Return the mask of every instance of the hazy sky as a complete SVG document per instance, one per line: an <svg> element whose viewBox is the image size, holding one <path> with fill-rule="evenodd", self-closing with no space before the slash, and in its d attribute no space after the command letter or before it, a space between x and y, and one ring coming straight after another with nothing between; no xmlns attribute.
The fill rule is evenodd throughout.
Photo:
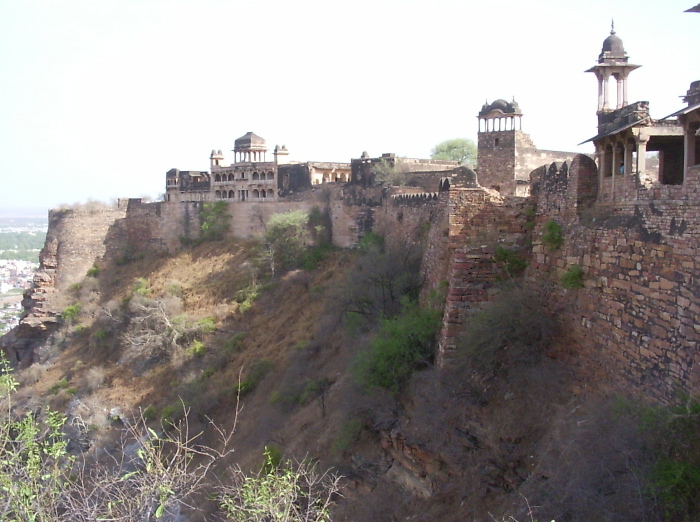
<svg viewBox="0 0 700 522"><path fill-rule="evenodd" d="M682 12L698 0L545 0L541 1L399 0L246 0L0 0L0 215L21 208L47 209L62 204L164 193L165 172L171 168L208 170L211 149L222 149L229 164L234 140L250 130L267 139L268 145L287 144L291 160L347 161L367 150L372 156L391 151L407 157L428 157L434 144L453 137L476 138L477 114L485 100L515 97L524 113L523 128L540 148L591 151L590 145L578 149L577 144L594 135L597 85L594 75L583 72L595 64L612 17L632 63L644 65L629 77L630 100L650 100L653 117L663 117L683 106L679 98L700 75L700 14Z"/></svg>

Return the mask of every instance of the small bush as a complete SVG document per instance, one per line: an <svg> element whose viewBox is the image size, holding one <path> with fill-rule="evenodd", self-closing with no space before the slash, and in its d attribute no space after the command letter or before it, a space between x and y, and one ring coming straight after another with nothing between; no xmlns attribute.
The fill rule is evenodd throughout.
<svg viewBox="0 0 700 522"><path fill-rule="evenodd" d="M48 390L48 394L51 395L55 395L60 391L69 388L70 384L68 380L66 379L61 379L56 383L49 388Z"/></svg>
<svg viewBox="0 0 700 522"><path fill-rule="evenodd" d="M206 347L201 341L195 340L190 345L187 350L188 356L198 358L204 356L206 352Z"/></svg>
<svg viewBox="0 0 700 522"><path fill-rule="evenodd" d="M344 423L335 439L334 440L331 447L331 453L336 456L343 454L348 448L358 440L362 432L363 426L361 420L358 418L353 418Z"/></svg>
<svg viewBox="0 0 700 522"><path fill-rule="evenodd" d="M161 410L161 420L166 423L173 424L184 418L185 412L185 408L184 404L180 401L173 403L166 406Z"/></svg>
<svg viewBox="0 0 700 522"><path fill-rule="evenodd" d="M260 359L252 363L249 371L247 377L235 385L233 390L235 395L243 396L253 391L273 367L273 362L266 359Z"/></svg>
<svg viewBox="0 0 700 522"><path fill-rule="evenodd" d="M417 304L404 301L404 312L394 317L382 319L379 334L372 340L370 349L359 356L355 363L355 373L360 383L370 388L377 387L386 389L396 394L417 369L430 363L433 357L433 342L440 325L441 312L434 309L421 309Z"/></svg>
<svg viewBox="0 0 700 522"><path fill-rule="evenodd" d="M512 288L504 291L492 301L485 304L482 310L467 321L459 345L468 363L487 372L495 372L503 365L517 363L531 363L537 361L548 344L555 329L555 322L547 312L538 296L518 288Z"/></svg>
<svg viewBox="0 0 700 522"><path fill-rule="evenodd" d="M237 353L241 351L245 347L244 342L246 336L243 332L239 332L225 341L222 347L223 350L228 353Z"/></svg>
<svg viewBox="0 0 700 522"><path fill-rule="evenodd" d="M146 297L150 295L151 291L148 280L146 278L140 277L135 280L133 286L133 293Z"/></svg>
<svg viewBox="0 0 700 522"><path fill-rule="evenodd" d="M157 410L154 405L150 405L142 411L141 415L145 421L152 421L156 419L158 415L157 414Z"/></svg>
<svg viewBox="0 0 700 522"><path fill-rule="evenodd" d="M573 264L561 277L561 284L564 288L573 289L584 288L584 273L582 268L577 264Z"/></svg>
<svg viewBox="0 0 700 522"><path fill-rule="evenodd" d="M235 294L235 299L239 306L239 310L243 313L250 309L258 297L260 290L260 285L256 284L252 284L240 290Z"/></svg>
<svg viewBox="0 0 700 522"><path fill-rule="evenodd" d="M494 260L501 266L507 277L514 277L519 275L524 271L527 266L527 263L520 252L512 249L509 249L499 245L496 249L494 256Z"/></svg>
<svg viewBox="0 0 700 522"><path fill-rule="evenodd" d="M95 265L94 265L87 271L86 276L88 277L92 277L94 278L98 276L99 272L99 267L98 267Z"/></svg>
<svg viewBox="0 0 700 522"><path fill-rule="evenodd" d="M214 332L216 329L216 322L215 318L211 317L207 317L202 319L195 322L194 327L198 333L203 334L208 334Z"/></svg>
<svg viewBox="0 0 700 522"><path fill-rule="evenodd" d="M332 252L337 249L331 243L322 243L320 244L309 248L303 253L301 261L301 267L306 270L316 270L328 256Z"/></svg>
<svg viewBox="0 0 700 522"><path fill-rule="evenodd" d="M71 321L75 319L79 314L82 306L78 303L66 307L61 314L62 318L67 321Z"/></svg>
<svg viewBox="0 0 700 522"><path fill-rule="evenodd" d="M543 225L542 242L551 252L558 249L562 246L563 238L562 227L557 221L550 219Z"/></svg>

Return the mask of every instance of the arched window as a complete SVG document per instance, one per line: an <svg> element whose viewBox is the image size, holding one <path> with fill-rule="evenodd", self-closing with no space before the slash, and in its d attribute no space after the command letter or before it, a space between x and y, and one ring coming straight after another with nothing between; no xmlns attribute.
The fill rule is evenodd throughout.
<svg viewBox="0 0 700 522"><path fill-rule="evenodd" d="M274 178L274 172L272 171L268 171L267 178L269 180L273 180Z"/></svg>
<svg viewBox="0 0 700 522"><path fill-rule="evenodd" d="M265 180L266 178L266 176L264 172L261 172L260 175L260 180Z"/></svg>
<svg viewBox="0 0 700 522"><path fill-rule="evenodd" d="M234 199L235 195L233 190L230 190L228 194L228 198L230 199Z"/></svg>
<svg viewBox="0 0 700 522"><path fill-rule="evenodd" d="M253 199L259 199L259 191L256 189L254 189L253 192Z"/></svg>
<svg viewBox="0 0 700 522"><path fill-rule="evenodd" d="M228 175L228 181L230 182L234 181L234 174L232 173Z"/></svg>
<svg viewBox="0 0 700 522"><path fill-rule="evenodd" d="M222 198L221 191L218 191L218 189L215 193L215 199L220 199Z"/></svg>
<svg viewBox="0 0 700 522"><path fill-rule="evenodd" d="M216 174L215 178L215 182L221 182L221 176L218 174Z"/></svg>
<svg viewBox="0 0 700 522"><path fill-rule="evenodd" d="M267 198L272 199L273 197L273 190L271 189L267 191Z"/></svg>
<svg viewBox="0 0 700 522"><path fill-rule="evenodd" d="M258 172L254 172L252 177L252 181L253 179L254 181L259 179L259 175Z"/></svg>

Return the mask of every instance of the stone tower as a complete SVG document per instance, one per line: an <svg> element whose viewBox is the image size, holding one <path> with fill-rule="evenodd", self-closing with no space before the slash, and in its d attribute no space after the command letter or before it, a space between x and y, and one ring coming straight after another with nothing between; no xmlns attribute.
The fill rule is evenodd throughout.
<svg viewBox="0 0 700 522"><path fill-rule="evenodd" d="M627 80L630 72L641 66L629 64L622 40L616 35L613 22L610 34L603 42L602 50L599 56L598 64L586 71L594 73L598 81L598 102L597 115L605 114L628 105L628 87ZM611 77L615 79L617 85L615 106L611 107L609 96L609 81Z"/></svg>
<svg viewBox="0 0 700 522"><path fill-rule="evenodd" d="M507 102L501 98L491 103L485 103L478 115L479 124L478 137L478 181L482 186L495 189L505 194L512 194L525 195L528 180L530 171L520 165L519 156L523 149L535 149L534 145L527 134L522 132L522 113L516 101ZM517 185L523 185L519 191Z"/></svg>

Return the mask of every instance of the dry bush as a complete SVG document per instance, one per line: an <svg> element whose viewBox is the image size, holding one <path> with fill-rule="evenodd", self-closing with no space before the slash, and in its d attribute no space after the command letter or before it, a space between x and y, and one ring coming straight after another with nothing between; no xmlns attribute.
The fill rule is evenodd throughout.
<svg viewBox="0 0 700 522"><path fill-rule="evenodd" d="M651 470L654 458L647 441L649 434L644 432L638 418L620 410L615 399L597 400L573 404L552 421L552 427L541 443L539 459L528 480L520 489L520 493L531 501L538 519L575 520L597 520L660 521L665 519L659 511L656 499L651 494Z"/></svg>
<svg viewBox="0 0 700 522"><path fill-rule="evenodd" d="M544 351L548 346L556 329L556 322L548 313L540 296L535 293L516 286L504 289L493 301L485 303L481 310L467 321L459 342L462 358L464 363L487 374L493 374L506 367L516 364L537 362Z"/></svg>
<svg viewBox="0 0 700 522"><path fill-rule="evenodd" d="M92 392L101 387L105 380L105 376L106 372L104 366L94 366L87 371L83 377L83 381L82 385L88 392Z"/></svg>

